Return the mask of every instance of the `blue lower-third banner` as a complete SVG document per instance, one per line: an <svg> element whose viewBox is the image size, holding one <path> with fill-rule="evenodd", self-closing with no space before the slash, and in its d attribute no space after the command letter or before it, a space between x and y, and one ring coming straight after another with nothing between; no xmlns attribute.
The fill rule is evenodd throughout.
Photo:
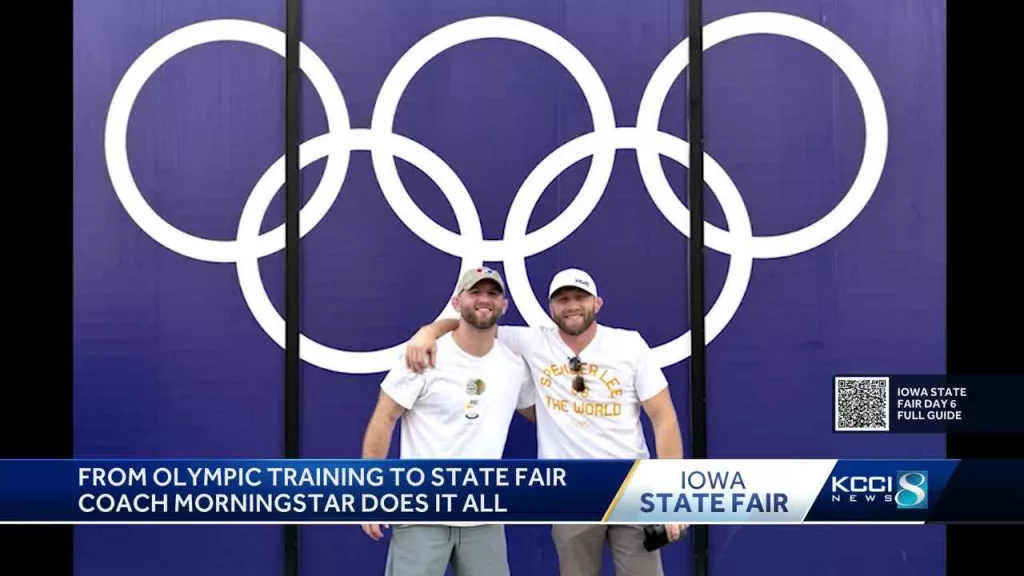
<svg viewBox="0 0 1024 576"><path fill-rule="evenodd" d="M0 523L480 523L752 524L1024 522L1024 461L993 460L818 460L640 460L636 461L556 460L441 461L395 460L0 460Z"/></svg>

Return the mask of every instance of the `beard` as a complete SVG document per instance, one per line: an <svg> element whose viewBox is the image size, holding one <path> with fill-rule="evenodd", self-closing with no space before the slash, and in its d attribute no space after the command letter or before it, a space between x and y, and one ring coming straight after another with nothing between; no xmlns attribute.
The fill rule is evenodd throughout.
<svg viewBox="0 0 1024 576"><path fill-rule="evenodd" d="M596 315L594 311L588 311L584 311L582 323L577 326L572 327L568 326L564 318L560 317L551 317L561 331L573 336L578 336L587 330L596 320Z"/></svg>
<svg viewBox="0 0 1024 576"><path fill-rule="evenodd" d="M499 310L493 309L490 314L482 317L478 315L476 309L464 309L459 312L463 320L475 328L482 330L486 330L491 328L496 325L501 315Z"/></svg>

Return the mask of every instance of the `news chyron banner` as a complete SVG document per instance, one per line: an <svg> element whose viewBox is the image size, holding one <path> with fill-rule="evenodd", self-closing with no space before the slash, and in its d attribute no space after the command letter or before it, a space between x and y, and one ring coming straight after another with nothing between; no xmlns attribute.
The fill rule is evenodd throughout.
<svg viewBox="0 0 1024 576"><path fill-rule="evenodd" d="M1024 433L1024 418L1019 417L1024 401L1024 375L859 375L837 375L833 382L834 433L899 433L922 434L957 433Z"/></svg>
<svg viewBox="0 0 1024 576"><path fill-rule="evenodd" d="M658 524L791 524L1011 522L1024 520L1024 461L914 460L821 460L806 460L472 461L358 460L48 460L0 461L0 523L266 523L419 524L457 522L554 524L559 523Z"/></svg>

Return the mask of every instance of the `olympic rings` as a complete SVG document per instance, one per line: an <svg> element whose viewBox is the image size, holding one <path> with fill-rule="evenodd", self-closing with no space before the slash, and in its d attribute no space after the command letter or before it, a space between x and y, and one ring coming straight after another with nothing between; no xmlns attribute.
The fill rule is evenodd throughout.
<svg viewBox="0 0 1024 576"><path fill-rule="evenodd" d="M668 90L688 64L688 40L677 45L656 69L641 99L635 127L617 127L607 90L593 66L574 46L553 31L527 21L503 17L481 17L452 23L423 38L403 55L382 84L369 129L351 128L345 98L328 68L312 50L301 44L301 65L324 104L329 131L300 145L300 169L326 156L324 176L301 212L300 236L306 235L320 222L340 194L353 150L369 151L385 199L404 224L426 243L461 259L461 270L488 261L503 261L509 291L528 325L553 324L532 290L524 259L554 247L579 227L596 207L610 178L616 150L635 149L644 185L654 203L676 229L689 236L688 212L670 188L659 161L661 154L686 165L689 144L657 128ZM538 164L521 185L509 211L502 240L484 240L479 215L468 189L446 162L420 144L392 132L397 107L409 82L433 57L456 45L484 38L508 39L533 46L560 62L579 84L590 108L594 131L563 144ZM725 212L728 232L704 222L707 247L732 256L724 288L706 317L708 344L721 333L734 316L746 292L755 258L780 258L808 251L838 235L861 213L877 187L887 154L888 129L883 97L868 67L845 42L818 24L791 15L761 12L726 17L704 27L706 49L730 39L753 34L771 34L797 39L823 52L850 78L865 115L865 148L861 167L848 193L828 215L804 228L778 236L756 237L742 196L724 169L708 154L704 158L707 183ZM278 159L257 182L242 211L234 241L213 240L194 236L170 225L148 205L131 174L126 141L129 117L142 87L163 64L185 50L211 42L228 41L251 43L284 56L286 36L280 30L245 20L213 20L186 26L163 37L140 55L120 81L109 108L105 134L105 155L112 185L125 210L146 234L168 249L187 257L208 262L235 263L243 296L259 326L282 348L286 326L269 299L259 271L258 260L285 247L283 225L260 235L260 225L273 198L284 182L284 157ZM344 351L331 348L302 335L299 352L303 360L326 370L356 375L389 371L405 342L377 351ZM436 223L417 207L400 181L394 160L396 156L410 162L436 183L454 210L460 233L455 234ZM544 189L569 166L589 156L593 159L583 186L565 211L541 229L527 233L528 221ZM690 356L690 332L653 348L660 367L674 365ZM446 302L438 318L452 315Z"/></svg>

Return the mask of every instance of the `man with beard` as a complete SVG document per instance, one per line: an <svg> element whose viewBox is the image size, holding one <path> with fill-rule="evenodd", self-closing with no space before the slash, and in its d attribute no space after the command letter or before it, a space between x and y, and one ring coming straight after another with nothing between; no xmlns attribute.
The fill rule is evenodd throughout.
<svg viewBox="0 0 1024 576"><path fill-rule="evenodd" d="M682 459L682 440L678 420L663 373L654 362L650 348L638 332L598 324L595 317L603 304L593 278L582 270L571 268L557 273L549 286L549 310L556 327L500 327L497 338L526 359L533 376L539 408L536 412L538 459L644 459L651 457L639 415L645 411L653 424L658 458ZM618 575L662 576L661 554L643 549L644 532L641 526L611 525L555 525L552 532L562 576L600 576L605 541L609 544ZM454 322L441 320L421 328L406 347L406 363L411 371L420 371L445 360L445 350L434 343L456 327ZM679 539L686 525L665 526L670 542Z"/></svg>
<svg viewBox="0 0 1024 576"><path fill-rule="evenodd" d="M460 316L453 330L438 338L435 346L442 359L426 371L412 372L401 359L382 381L378 403L365 431L363 458L386 459L396 421L401 423L400 459L502 459L512 417L515 411L534 422L534 389L525 360L496 339L497 321L504 314L508 303L502 278L492 268L480 267L465 271L451 303ZM467 523L440 523L436 525L396 525L392 531L385 574L391 576L443 574L450 563L455 574L483 574L504 576L509 574L504 526ZM362 530L375 541L382 538L381 525L366 524Z"/></svg>

